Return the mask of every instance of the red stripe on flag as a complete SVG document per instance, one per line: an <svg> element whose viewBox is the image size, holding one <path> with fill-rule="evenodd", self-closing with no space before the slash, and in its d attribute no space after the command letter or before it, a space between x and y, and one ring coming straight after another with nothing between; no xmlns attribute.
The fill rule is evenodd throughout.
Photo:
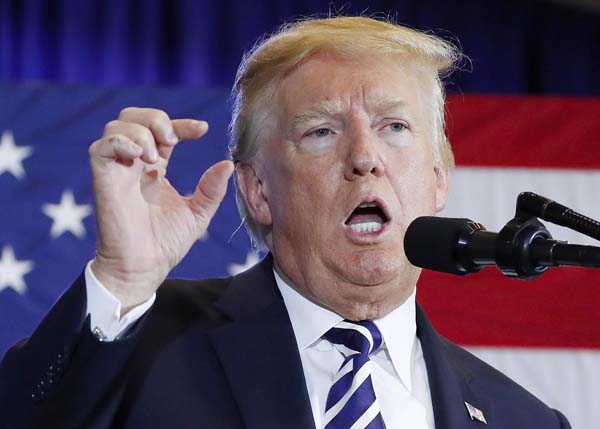
<svg viewBox="0 0 600 429"><path fill-rule="evenodd" d="M494 96L477 96L449 95L447 106L447 121L449 137L454 149L458 166L495 166L554 168L587 168L600 169L600 98L548 97Z"/></svg>
<svg viewBox="0 0 600 429"><path fill-rule="evenodd" d="M577 268L565 268L550 270L537 279L530 281L511 280L503 276L497 269L489 267L477 274L463 277L424 271L419 282L418 291L419 302L423 305L440 333L463 345L489 346L522 346L592 348L600 349L600 270Z"/></svg>
<svg viewBox="0 0 600 429"><path fill-rule="evenodd" d="M419 282L418 297L441 333L464 345L485 346L563 347L600 349L600 269L554 268L534 281L520 281L507 279L496 268L487 268L479 274L461 277L425 271ZM455 95L448 97L448 130L458 166L591 169L600 170L600 98L490 96L471 96ZM455 188L453 192L468 192ZM589 198L599 198L600 193Z"/></svg>

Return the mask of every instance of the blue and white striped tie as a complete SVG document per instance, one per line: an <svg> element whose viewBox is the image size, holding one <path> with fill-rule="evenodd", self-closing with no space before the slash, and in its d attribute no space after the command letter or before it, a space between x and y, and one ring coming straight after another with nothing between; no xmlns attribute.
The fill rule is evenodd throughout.
<svg viewBox="0 0 600 429"><path fill-rule="evenodd" d="M381 334L373 322L369 321L354 322L350 321L343 321L328 331L323 337L328 340L344 355L344 361L335 377L327 398L323 429L384 429L385 427L375 395L371 377L371 367L372 363L369 359L369 354L375 352L381 347L382 341Z"/></svg>

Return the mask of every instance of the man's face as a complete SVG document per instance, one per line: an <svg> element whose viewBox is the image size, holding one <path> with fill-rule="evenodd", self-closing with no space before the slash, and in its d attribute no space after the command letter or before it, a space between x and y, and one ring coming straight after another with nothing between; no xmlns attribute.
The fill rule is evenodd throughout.
<svg viewBox="0 0 600 429"><path fill-rule="evenodd" d="M418 216L431 215L442 209L446 201L447 171L435 168L433 163L431 112L427 110L431 90L417 75L414 69L398 58L372 57L350 60L334 55L320 54L306 61L284 78L276 94L273 128L267 134L256 170L269 213L267 241L279 270L306 297L350 319L369 319L381 317L402 303L412 291L421 271L408 263L403 248L403 236L410 222Z"/></svg>

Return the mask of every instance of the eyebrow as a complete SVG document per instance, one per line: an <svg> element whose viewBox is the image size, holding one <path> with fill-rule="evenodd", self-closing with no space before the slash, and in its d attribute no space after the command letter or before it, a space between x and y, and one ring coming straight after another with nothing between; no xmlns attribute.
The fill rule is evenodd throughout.
<svg viewBox="0 0 600 429"><path fill-rule="evenodd" d="M319 102L312 106L310 110L305 111L295 114L291 123L291 129L294 130L298 128L302 124L312 120L316 120L325 117L330 117L344 110L346 103L339 101L322 100L324 101Z"/></svg>
<svg viewBox="0 0 600 429"><path fill-rule="evenodd" d="M291 130L294 131L303 124L307 122L333 116L343 111L347 106L347 104L341 101L324 100L313 105L311 109L295 114L291 123ZM368 103L371 111L378 112L387 111L396 108L403 108L407 106L407 102L402 99L376 98L375 100Z"/></svg>
<svg viewBox="0 0 600 429"><path fill-rule="evenodd" d="M390 99L388 98L377 98L373 103L369 103L369 107L375 112L379 112L391 110L397 108L404 108L409 104L405 100L397 98Z"/></svg>

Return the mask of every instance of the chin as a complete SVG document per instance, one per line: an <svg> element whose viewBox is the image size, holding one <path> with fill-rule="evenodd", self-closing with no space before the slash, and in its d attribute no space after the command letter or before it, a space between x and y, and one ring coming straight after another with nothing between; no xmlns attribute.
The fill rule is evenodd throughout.
<svg viewBox="0 0 600 429"><path fill-rule="evenodd" d="M403 269L408 263L404 258L400 258L388 250L372 249L364 249L353 253L349 256L340 258L337 262L342 264L341 269L341 277L345 278L347 282L364 286L375 286L388 283L401 276Z"/></svg>
<svg viewBox="0 0 600 429"><path fill-rule="evenodd" d="M412 292L418 278L420 270L408 263L402 250L365 249L355 250L348 253L338 252L328 259L328 269L337 281L335 286L330 289L325 293L317 294L317 301L346 318L352 320L371 320L381 318L403 303L408 295Z"/></svg>

